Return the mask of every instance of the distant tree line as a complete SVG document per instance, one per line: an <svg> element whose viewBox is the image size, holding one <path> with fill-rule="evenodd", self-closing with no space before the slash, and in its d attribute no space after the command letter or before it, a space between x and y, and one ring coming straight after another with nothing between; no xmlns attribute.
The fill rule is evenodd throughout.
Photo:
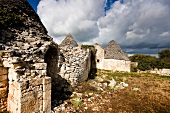
<svg viewBox="0 0 170 113"><path fill-rule="evenodd" d="M164 50L163 50L159 52L158 53L159 58L157 58L154 56L147 55L141 54L136 54L132 56L129 57L129 59L133 62L138 62L138 66L136 67L132 66L131 69L131 71L143 70L141 71L149 70L157 68L158 69L166 68L170 68L170 49L166 49Z"/></svg>

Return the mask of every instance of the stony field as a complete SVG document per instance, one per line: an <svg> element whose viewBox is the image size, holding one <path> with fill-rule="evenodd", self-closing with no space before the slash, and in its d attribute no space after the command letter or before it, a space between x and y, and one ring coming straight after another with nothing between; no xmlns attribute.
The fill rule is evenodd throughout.
<svg viewBox="0 0 170 113"><path fill-rule="evenodd" d="M146 74L131 73L127 73L119 72L113 73L110 71L100 70L99 69L93 79L89 79L88 81L84 82L73 88L70 88L70 92L65 92L63 97L65 97L65 101L60 100L59 106L55 107L54 101L53 103L53 109L55 113L111 113L170 113L170 77L166 77L153 74L145 73Z"/></svg>

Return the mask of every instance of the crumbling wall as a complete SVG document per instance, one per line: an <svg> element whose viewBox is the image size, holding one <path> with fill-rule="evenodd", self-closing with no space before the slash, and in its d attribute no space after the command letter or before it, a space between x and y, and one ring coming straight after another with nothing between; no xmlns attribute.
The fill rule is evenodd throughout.
<svg viewBox="0 0 170 113"><path fill-rule="evenodd" d="M3 52L0 51L0 112L6 111L7 109L7 103L8 89L8 75L7 77L8 73L8 68L6 68L3 66L2 57L1 59L2 55Z"/></svg>
<svg viewBox="0 0 170 113"><path fill-rule="evenodd" d="M85 81L88 77L88 75L90 71L91 67L90 68L91 64L91 52L88 50L84 50L79 47L63 46L65 47L61 47L61 51L60 52L62 53L63 59L63 63L61 64L60 73L58 74L62 75L60 76L71 82L72 85L74 85L80 82Z"/></svg>
<svg viewBox="0 0 170 113"><path fill-rule="evenodd" d="M7 110L10 112L14 113L18 113L23 112L21 113L44 112L51 112L51 77L47 71L48 64L45 62L44 58L46 53L50 47L54 46L57 52L58 50L58 46L50 40L52 38L46 35L40 34L33 37L34 32L30 31L29 32L25 31L24 31L16 37L16 41L8 42L8 46L4 44L0 45L0 49L3 54L2 58L3 66L8 69L8 81L9 85L8 89ZM53 72L57 71L52 68L52 72ZM53 58L49 59L53 61ZM55 55L57 54L53 53L51 53Z"/></svg>

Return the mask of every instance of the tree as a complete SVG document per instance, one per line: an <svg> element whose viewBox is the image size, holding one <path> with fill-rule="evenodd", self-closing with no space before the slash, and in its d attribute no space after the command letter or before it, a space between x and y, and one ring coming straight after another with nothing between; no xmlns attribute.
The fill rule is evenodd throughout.
<svg viewBox="0 0 170 113"><path fill-rule="evenodd" d="M170 62L170 49L165 49L163 50L159 52L158 51L159 58L166 62Z"/></svg>

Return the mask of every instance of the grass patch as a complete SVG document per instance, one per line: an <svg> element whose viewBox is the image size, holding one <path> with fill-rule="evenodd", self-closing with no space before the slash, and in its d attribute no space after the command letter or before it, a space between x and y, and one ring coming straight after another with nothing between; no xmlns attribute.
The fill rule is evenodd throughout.
<svg viewBox="0 0 170 113"><path fill-rule="evenodd" d="M76 107L81 106L83 104L83 100L79 97L74 97L76 98L73 98L70 100L72 104Z"/></svg>
<svg viewBox="0 0 170 113"><path fill-rule="evenodd" d="M81 45L81 48L86 50L88 49L92 50L91 49L95 47L92 45Z"/></svg>
<svg viewBox="0 0 170 113"><path fill-rule="evenodd" d="M170 76L159 76L164 79L170 80Z"/></svg>

